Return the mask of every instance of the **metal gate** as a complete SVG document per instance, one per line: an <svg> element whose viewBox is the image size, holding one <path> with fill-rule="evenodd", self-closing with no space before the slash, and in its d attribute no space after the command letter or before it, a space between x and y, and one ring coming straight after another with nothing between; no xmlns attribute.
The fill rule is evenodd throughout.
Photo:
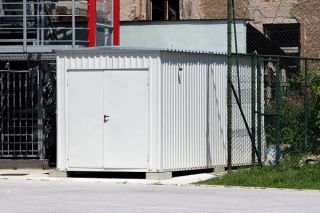
<svg viewBox="0 0 320 213"><path fill-rule="evenodd" d="M42 123L40 105L40 91L39 70L6 71L1 70L0 73L0 158L4 159L8 158L13 159L43 159L42 132Z"/></svg>

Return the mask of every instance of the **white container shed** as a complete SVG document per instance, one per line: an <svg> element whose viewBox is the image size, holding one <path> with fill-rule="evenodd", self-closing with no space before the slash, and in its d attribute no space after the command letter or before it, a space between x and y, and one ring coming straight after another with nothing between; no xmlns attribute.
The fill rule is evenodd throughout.
<svg viewBox="0 0 320 213"><path fill-rule="evenodd" d="M198 53L145 49L105 48L92 48L61 51L57 53L57 111L58 133L57 169L64 171L114 171L137 172L165 172L223 167L227 165L227 57L223 55L217 55L209 53ZM237 164L251 164L251 151L247 152L248 159Z"/></svg>

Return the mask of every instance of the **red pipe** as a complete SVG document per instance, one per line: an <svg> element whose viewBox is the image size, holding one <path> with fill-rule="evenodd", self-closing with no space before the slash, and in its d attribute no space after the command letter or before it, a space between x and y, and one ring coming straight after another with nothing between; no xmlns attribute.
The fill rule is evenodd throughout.
<svg viewBox="0 0 320 213"><path fill-rule="evenodd" d="M88 0L88 47L95 47L96 45L96 0Z"/></svg>
<svg viewBox="0 0 320 213"><path fill-rule="evenodd" d="M113 0L113 45L115 46L119 46L120 44L120 0Z"/></svg>

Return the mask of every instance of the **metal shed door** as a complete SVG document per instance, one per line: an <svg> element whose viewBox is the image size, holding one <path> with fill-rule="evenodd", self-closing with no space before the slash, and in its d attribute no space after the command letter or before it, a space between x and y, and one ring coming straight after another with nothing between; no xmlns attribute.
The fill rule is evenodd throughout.
<svg viewBox="0 0 320 213"><path fill-rule="evenodd" d="M104 114L103 107L103 71L72 71L68 73L68 128L69 132L68 143L68 167L77 168L103 168L103 130L104 126L103 115Z"/></svg>
<svg viewBox="0 0 320 213"><path fill-rule="evenodd" d="M138 169L147 168L148 138L148 71L140 71L120 70L118 71L106 71L104 74L104 107L106 118L104 140L104 166L107 170L109 168L120 169Z"/></svg>

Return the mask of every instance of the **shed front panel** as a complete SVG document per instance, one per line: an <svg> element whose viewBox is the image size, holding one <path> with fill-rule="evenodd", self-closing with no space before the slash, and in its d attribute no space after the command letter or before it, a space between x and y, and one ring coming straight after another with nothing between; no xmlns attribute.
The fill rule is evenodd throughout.
<svg viewBox="0 0 320 213"><path fill-rule="evenodd" d="M147 168L148 140L148 70L133 70L119 70L115 71L104 71L104 108L106 119L104 131L104 166L106 169L119 168L123 169L127 168L134 169L138 169Z"/></svg>
<svg viewBox="0 0 320 213"><path fill-rule="evenodd" d="M77 168L81 167L90 168L103 168L103 130L104 126L103 121L103 72L99 71L70 71L68 74L68 81L67 85L68 95L68 127L69 131L68 140L68 153L67 162L69 167Z"/></svg>

